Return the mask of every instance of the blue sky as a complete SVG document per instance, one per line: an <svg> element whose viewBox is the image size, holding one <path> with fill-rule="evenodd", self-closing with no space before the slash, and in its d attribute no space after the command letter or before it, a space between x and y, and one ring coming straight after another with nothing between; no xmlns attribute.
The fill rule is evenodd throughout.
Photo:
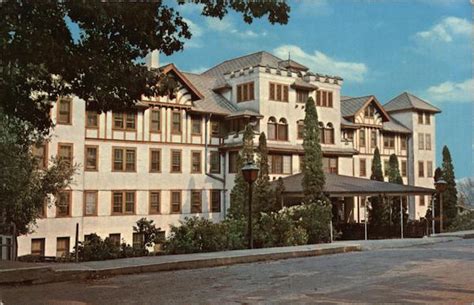
<svg viewBox="0 0 474 305"><path fill-rule="evenodd" d="M200 7L192 4L176 7L189 23L194 34L192 39L188 41L183 52L176 53L169 57L161 56L161 63L173 62L184 71L201 72L224 60L262 50L266 50L286 59L290 50L292 58L308 66L315 72L339 75L345 80L342 90L342 95L357 96L374 94L383 104L405 90L431 102L443 110L437 117L437 164L441 163L441 152L443 145L448 145L453 158L457 178L474 176L473 156L474 152L473 124L474 120L473 98L474 82L472 72L472 37L471 6L468 0L421 0L417 1L387 0L362 0L358 1L342 0L328 1L320 0L304 1L289 1L291 8L290 19L287 25L272 25L265 19L257 20L251 25L246 25L238 14L231 13L222 20L200 16Z"/></svg>

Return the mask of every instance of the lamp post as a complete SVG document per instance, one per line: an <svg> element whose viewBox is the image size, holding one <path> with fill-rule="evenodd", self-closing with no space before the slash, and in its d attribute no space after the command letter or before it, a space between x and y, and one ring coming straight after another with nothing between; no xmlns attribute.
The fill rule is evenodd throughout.
<svg viewBox="0 0 474 305"><path fill-rule="evenodd" d="M443 229L443 207L442 194L447 188L447 182L442 179L438 179L434 184L436 190L439 195L440 205L440 233L442 233ZM435 229L434 224L435 220L434 219L434 204L433 207L433 224L432 222L433 230L433 234Z"/></svg>
<svg viewBox="0 0 474 305"><path fill-rule="evenodd" d="M244 180L249 184L249 190L248 199L249 197L248 206L248 227L247 231L248 241L248 248L251 249L253 248L252 224L252 188L253 184L256 180L258 175L259 169L252 160L246 163L241 169Z"/></svg>

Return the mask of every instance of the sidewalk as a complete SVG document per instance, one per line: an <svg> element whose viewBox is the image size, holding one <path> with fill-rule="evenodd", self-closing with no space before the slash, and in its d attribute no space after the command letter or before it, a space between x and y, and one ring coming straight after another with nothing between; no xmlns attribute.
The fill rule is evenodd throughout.
<svg viewBox="0 0 474 305"><path fill-rule="evenodd" d="M77 280L83 280L118 275L123 275L137 273L166 271L203 268L255 262L334 254L356 251L367 251L379 249L400 248L452 241L461 238L471 233L459 234L455 236L444 236L416 239L403 239L356 241L339 241L329 244L306 245L302 246L229 251L206 253L154 256L76 263L68 263L30 264L26 268L24 263L13 268L6 268L0 269L0 285L23 284L36 284Z"/></svg>

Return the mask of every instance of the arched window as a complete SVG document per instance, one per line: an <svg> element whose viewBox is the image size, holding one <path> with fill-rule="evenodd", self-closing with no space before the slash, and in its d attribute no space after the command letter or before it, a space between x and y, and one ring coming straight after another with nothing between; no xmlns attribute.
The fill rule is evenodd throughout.
<svg viewBox="0 0 474 305"><path fill-rule="evenodd" d="M271 140L276 140L277 138L277 123L275 118L274 117L270 117L268 120L267 127L268 139Z"/></svg>
<svg viewBox="0 0 474 305"><path fill-rule="evenodd" d="M326 126L326 128L324 130L324 143L327 144L334 144L334 129L332 123L328 123Z"/></svg>
<svg viewBox="0 0 474 305"><path fill-rule="evenodd" d="M297 139L303 139L304 137L304 120L301 120L297 121Z"/></svg>
<svg viewBox="0 0 474 305"><path fill-rule="evenodd" d="M318 125L319 129L320 139L320 143L325 143L325 139L324 135L325 137L324 130L324 123L320 122L319 123Z"/></svg>
<svg viewBox="0 0 474 305"><path fill-rule="evenodd" d="M277 136L278 140L283 141L287 141L288 139L288 125L286 119L282 118L281 118L279 122L277 132Z"/></svg>

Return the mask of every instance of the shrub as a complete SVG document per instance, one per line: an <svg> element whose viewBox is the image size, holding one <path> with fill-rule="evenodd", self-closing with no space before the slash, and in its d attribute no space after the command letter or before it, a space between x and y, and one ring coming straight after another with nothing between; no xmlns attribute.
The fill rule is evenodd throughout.
<svg viewBox="0 0 474 305"><path fill-rule="evenodd" d="M308 236L307 244L312 244L330 241L330 229L329 224L332 217L331 205L319 201L315 203L298 205L288 208L290 214L294 221L298 221L300 226L305 230Z"/></svg>
<svg viewBox="0 0 474 305"><path fill-rule="evenodd" d="M474 212L470 211L469 211L462 214L458 214L454 220L453 219L452 224L448 227L448 231L452 232L456 231L473 230L474 230Z"/></svg>
<svg viewBox="0 0 474 305"><path fill-rule="evenodd" d="M115 244L108 237L103 241L101 237L94 233L95 234L90 234L87 240L83 242L80 242L77 249L79 258L82 261L93 261L120 258L120 247Z"/></svg>
<svg viewBox="0 0 474 305"><path fill-rule="evenodd" d="M232 250L243 249L247 247L247 221L242 218L234 218L225 220L220 224L223 226L223 230L225 235L226 243L226 250Z"/></svg>
<svg viewBox="0 0 474 305"><path fill-rule="evenodd" d="M147 220L146 218L142 218L136 222L136 226L133 226L133 231L142 235L143 237L142 243L140 246L140 248L135 251L136 256L142 253L142 255L147 255L148 253L147 247L153 247L157 243L164 242L160 238L161 229L156 227L153 220Z"/></svg>
<svg viewBox="0 0 474 305"><path fill-rule="evenodd" d="M285 208L277 212L272 212L267 214L261 213L260 219L256 226L255 242L257 246L264 247L270 247L289 246L306 244L308 240L308 235L305 229L301 225L299 220L294 220L289 209Z"/></svg>

